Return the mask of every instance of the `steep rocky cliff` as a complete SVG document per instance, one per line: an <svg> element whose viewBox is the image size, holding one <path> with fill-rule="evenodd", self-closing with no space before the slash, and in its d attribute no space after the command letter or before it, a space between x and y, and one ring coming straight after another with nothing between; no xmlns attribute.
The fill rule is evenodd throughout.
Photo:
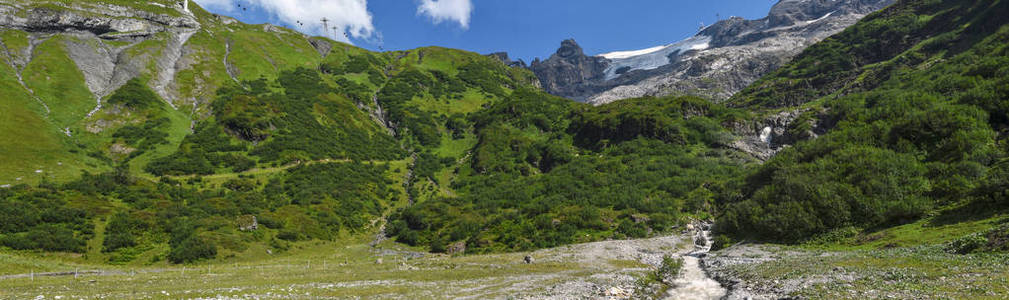
<svg viewBox="0 0 1009 300"><path fill-rule="evenodd" d="M608 63L605 58L585 55L583 49L572 39L562 41L560 48L548 59L544 61L534 60L530 67L540 80L543 88L550 93L584 101L587 97L604 90L594 83L605 80L605 71Z"/></svg>
<svg viewBox="0 0 1009 300"><path fill-rule="evenodd" d="M893 0L782 0L773 6L768 16L757 21L733 17L704 28L695 36L673 44L643 50L607 53L596 56L585 56L573 41L565 41L555 55L542 62L534 62L531 67L548 92L580 101L601 104L632 97L689 94L702 96L718 101L726 99L763 75L775 69L809 46L852 25L867 14L891 4Z"/></svg>

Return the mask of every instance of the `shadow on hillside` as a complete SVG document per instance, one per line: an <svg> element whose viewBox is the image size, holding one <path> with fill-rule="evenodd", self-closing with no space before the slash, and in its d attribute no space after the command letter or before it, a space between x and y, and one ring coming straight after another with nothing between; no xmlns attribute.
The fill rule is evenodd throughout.
<svg viewBox="0 0 1009 300"><path fill-rule="evenodd" d="M940 211L938 215L928 222L927 226L939 226L950 225L965 222L975 221L987 219L1008 212L1005 208L999 207L987 201L972 201L965 204Z"/></svg>

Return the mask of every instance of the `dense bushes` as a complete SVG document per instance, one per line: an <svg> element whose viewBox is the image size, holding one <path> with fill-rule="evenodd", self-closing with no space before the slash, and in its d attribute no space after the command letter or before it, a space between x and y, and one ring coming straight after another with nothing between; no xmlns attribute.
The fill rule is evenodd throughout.
<svg viewBox="0 0 1009 300"><path fill-rule="evenodd" d="M371 54L363 54L359 55L350 55L347 60L340 62L331 60L320 65L320 69L323 73L330 74L367 74L370 82L376 85L380 85L385 78L385 76L381 70L381 66L386 65L378 56Z"/></svg>
<svg viewBox="0 0 1009 300"><path fill-rule="evenodd" d="M0 244L14 249L34 249L50 251L83 252L85 248L85 240L93 234L93 228L92 223L88 222L89 214L82 210L68 206L61 196L52 188L40 188L36 189L23 186L9 189L0 189Z"/></svg>
<svg viewBox="0 0 1009 300"><path fill-rule="evenodd" d="M454 198L439 198L422 202L392 215L386 232L402 243L430 246L432 251L454 242L465 241L469 252L510 251L547 247L605 237L642 237L666 230L686 215L710 213L714 198L726 193L725 181L740 174L740 160L733 158L731 152L709 150L702 139L688 139L678 142L660 140L636 132L594 152L595 146L582 150L573 143L587 115L614 111L613 116L630 116L630 112L667 106L679 119L665 118L671 123L685 124L682 103L694 100L669 98L632 101L620 106L587 107L532 91L518 90L506 99L470 117L480 140L473 150L473 160L459 169L453 188L461 194ZM701 136L725 131L718 127L689 126L683 126L685 134Z"/></svg>
<svg viewBox="0 0 1009 300"><path fill-rule="evenodd" d="M173 175L196 174L204 175L216 173L217 168L229 168L234 172L241 172L252 168L257 164L243 153L247 148L246 143L234 141L226 134L223 128L212 122L202 122L196 128L193 134L187 136L182 142L177 152L171 155L154 160L145 167L146 171L156 175Z"/></svg>
<svg viewBox="0 0 1009 300"><path fill-rule="evenodd" d="M712 146L730 143L730 135L719 124L739 119L740 113L695 97L681 97L673 99L663 100L652 98L629 99L617 102L612 105L595 107L575 116L571 130L575 135L575 142L582 146L596 149L640 137L655 139L670 143L681 144L690 144L701 143Z"/></svg>
<svg viewBox="0 0 1009 300"><path fill-rule="evenodd" d="M280 109L281 115L272 122L277 128L275 135L252 150L250 154L261 157L261 161L284 163L301 159L345 158L359 160L377 159L382 160L394 159L405 155L398 147L396 141L382 130L362 111L346 98L332 93L335 91L324 85L317 72L308 69L300 68L295 70L281 73L278 82L285 92L257 96Z"/></svg>
<svg viewBox="0 0 1009 300"><path fill-rule="evenodd" d="M2 240L3 245L18 250L26 250L33 249L49 251L84 252L86 245L82 239L75 235L75 232L69 228L53 224L43 224L32 228L25 232L5 235Z"/></svg>
<svg viewBox="0 0 1009 300"><path fill-rule="evenodd" d="M93 224L106 221L99 249L109 255L113 263L127 263L146 251L165 249L157 245L167 244L169 251L154 254L175 263L187 263L216 257L219 248L242 252L249 243L264 242L275 233L277 239L301 240L306 239L331 239L363 229L382 213L386 202L398 197L386 175L388 166L359 163L319 163L295 167L277 174L268 182L240 176L218 185L209 185L192 178L184 184L165 176L158 183L132 177L125 168L97 175L84 174L80 180L59 186L0 188L0 245L16 249L36 249L50 251L85 252L88 239L93 239ZM238 231L237 218L248 215L256 216L262 226L255 232ZM278 250L287 246L277 244Z"/></svg>
<svg viewBox="0 0 1009 300"><path fill-rule="evenodd" d="M122 248L135 246L137 243L134 232L140 229L136 221L131 219L126 213L121 212L116 214L112 215L105 230L105 238L103 242L103 251L110 252Z"/></svg>
<svg viewBox="0 0 1009 300"><path fill-rule="evenodd" d="M915 221L936 207L955 205L960 218L970 215L986 215L1009 208L1000 189L1004 190L1004 171L999 162L1006 160L1006 148L998 146L1006 139L1006 109L1009 105L1009 91L1000 87L1009 84L1009 66L997 63L1008 58L1009 27L1005 19L991 20L992 14L1009 12L1009 4L981 1L901 1L896 5L807 50L793 62L734 98L740 102L775 107L764 100L790 98L776 83L811 80L807 88L817 92L802 103L830 93L845 95L821 100L828 113L823 119L836 121L833 130L817 139L803 142L783 151L746 178L741 197L726 203L717 229L743 237L794 242L841 228L875 228ZM855 65L835 66L817 64L832 60L861 62ZM950 49L949 44L956 41L973 41ZM861 75L856 85L846 81ZM880 62L864 67L858 66L869 62Z"/></svg>
<svg viewBox="0 0 1009 300"><path fill-rule="evenodd" d="M305 165L290 169L287 176L283 179L274 180L267 184L263 192L270 201L270 207L278 213L270 215L284 228L293 230L296 235L289 237L296 240L301 236L319 239L331 239L342 229L353 231L361 229L375 217L381 215L384 201L397 196L389 186L391 183L385 176L386 167L360 163L329 163Z"/></svg>
<svg viewBox="0 0 1009 300"><path fill-rule="evenodd" d="M434 85L435 81L427 74L415 69L409 69L389 79L384 88L378 93L378 101L388 113L389 121L407 130L410 135L416 138L421 145L429 147L437 147L441 141L437 123L430 112L423 111L409 103L414 97L422 95L426 88Z"/></svg>
<svg viewBox="0 0 1009 300"><path fill-rule="evenodd" d="M479 89L490 95L505 96L505 94L503 86L515 87L517 85L506 83L511 82L509 78L498 75L504 72L504 66L499 63L484 61L477 61L460 67L458 77L460 80L468 85Z"/></svg>
<svg viewBox="0 0 1009 300"><path fill-rule="evenodd" d="M169 229L170 237L169 243L171 248L167 258L173 263L188 263L216 257L217 253L216 245L215 245L196 235L196 228L188 218L180 218L174 220Z"/></svg>
<svg viewBox="0 0 1009 300"><path fill-rule="evenodd" d="M912 156L878 148L856 146L837 150L811 162L796 161L793 155L781 155L770 162L755 176L770 176L770 178L757 178L751 177L750 181L765 180L753 193L750 200L729 206L721 219L720 229L766 237L784 241L797 241L803 238L852 224L868 226L905 223L917 219L932 207L932 201L926 197L930 187L929 180L925 177L927 169Z"/></svg>
<svg viewBox="0 0 1009 300"><path fill-rule="evenodd" d="M132 109L141 110L151 108L158 105L161 100L156 94L143 84L140 78L133 78L128 81L107 99L106 102L111 105L123 105Z"/></svg>
<svg viewBox="0 0 1009 300"><path fill-rule="evenodd" d="M239 137L245 140L252 141L261 141L269 137L271 131L274 126L272 123L279 113L278 109L252 95L235 95L233 96L224 96L215 101L212 106L219 124L232 131Z"/></svg>
<svg viewBox="0 0 1009 300"><path fill-rule="evenodd" d="M236 87L222 88L213 106L215 118L199 123L193 134L186 137L176 153L155 160L146 166L145 170L155 175L212 174L222 171L240 172L256 167L257 161L249 156L258 156L261 163L283 164L325 159L388 160L400 157L404 154L395 140L381 129L362 111L344 97L333 93L337 91L322 84L322 80L315 70L301 68L283 72L275 83L262 80L247 82L248 90ZM270 92L269 84L277 84L284 92Z"/></svg>
<svg viewBox="0 0 1009 300"><path fill-rule="evenodd" d="M135 157L148 151L159 145L168 143L167 139L168 135L165 131L170 123L169 119L165 117L161 117L146 122L142 125L127 125L120 128L113 134L113 138L121 139L125 144L135 146L135 151L131 152L129 157Z"/></svg>

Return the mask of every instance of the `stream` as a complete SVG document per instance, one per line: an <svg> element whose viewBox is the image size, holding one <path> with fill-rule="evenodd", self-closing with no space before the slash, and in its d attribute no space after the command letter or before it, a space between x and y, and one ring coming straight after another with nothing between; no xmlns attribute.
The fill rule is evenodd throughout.
<svg viewBox="0 0 1009 300"><path fill-rule="evenodd" d="M711 299L720 299L726 295L727 290L716 281L709 277L700 265L700 258L707 254L711 248L710 229L707 225L701 225L693 236L694 244L694 250L686 254L681 255L683 262L680 277L673 282L674 287L668 291L667 299L680 299L687 300L702 299L706 300ZM703 242L703 246L698 244Z"/></svg>

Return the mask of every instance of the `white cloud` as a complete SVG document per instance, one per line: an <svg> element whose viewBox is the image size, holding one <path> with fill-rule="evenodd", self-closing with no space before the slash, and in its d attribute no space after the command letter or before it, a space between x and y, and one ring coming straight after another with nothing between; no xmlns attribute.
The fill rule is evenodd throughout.
<svg viewBox="0 0 1009 300"><path fill-rule="evenodd" d="M429 16L435 24L441 23L443 21L451 21L458 22L463 29L468 29L473 8L472 0L420 0L417 13L421 15Z"/></svg>
<svg viewBox="0 0 1009 300"><path fill-rule="evenodd" d="M380 39L381 34L376 31L372 21L372 16L367 7L367 0L193 0L206 8L231 12L239 12L238 5L251 5L263 10L276 17L278 21L306 33L321 35L328 31L329 37L341 41L350 42L344 33L351 37L362 39ZM320 21L324 18L330 21L326 29ZM300 21L303 25L298 25Z"/></svg>

